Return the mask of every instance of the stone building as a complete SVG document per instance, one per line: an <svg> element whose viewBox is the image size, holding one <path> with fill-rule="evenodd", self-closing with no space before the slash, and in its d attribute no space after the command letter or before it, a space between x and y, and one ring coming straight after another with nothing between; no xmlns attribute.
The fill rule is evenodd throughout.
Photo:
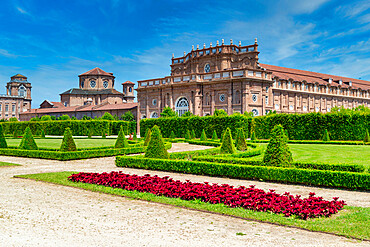
<svg viewBox="0 0 370 247"><path fill-rule="evenodd" d="M370 82L362 80L287 68L259 63L257 39L253 45L242 46L240 41L237 46L231 41L227 46L222 39L222 43L206 48L205 43L202 49L193 47L189 53L177 58L172 57L171 70L171 75L167 77L138 81L137 94L141 118L157 118L164 107L168 106L177 112L180 116L187 111L199 116L212 115L215 109L224 109L228 114L250 112L257 116L266 114L272 110L282 113L328 112L333 106L355 107L359 105L370 106Z"/></svg>
<svg viewBox="0 0 370 247"><path fill-rule="evenodd" d="M31 83L28 82L26 77L20 74L18 74L11 77L10 81L6 84L6 94L0 94L0 119L8 119L14 117L19 119L19 114L30 109L31 109L31 100L32 102L31 93L31 87L32 89Z"/></svg>
<svg viewBox="0 0 370 247"><path fill-rule="evenodd" d="M79 88L72 88L60 94L61 102L53 102L46 100L42 102L39 109L32 109L20 115L20 120L26 121L34 117L40 117L44 115L48 115L58 117L63 115L67 115L80 119L86 116L93 118L103 116L106 111L114 115L120 116L130 110L136 118L137 114L137 103L134 103L134 83L129 81L122 83L124 93L114 90L115 78L112 73L108 73L99 68L95 68L85 73L79 75Z"/></svg>

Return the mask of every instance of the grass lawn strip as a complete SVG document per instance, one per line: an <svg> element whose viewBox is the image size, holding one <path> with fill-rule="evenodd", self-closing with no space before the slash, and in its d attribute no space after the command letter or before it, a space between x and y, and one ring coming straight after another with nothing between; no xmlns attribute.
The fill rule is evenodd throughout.
<svg viewBox="0 0 370 247"><path fill-rule="evenodd" d="M0 160L0 167L4 167L15 166L20 166L22 165L11 163L5 162L1 162Z"/></svg>
<svg viewBox="0 0 370 247"><path fill-rule="evenodd" d="M301 220L294 217L286 217L272 213L258 212L241 208L232 208L228 207L223 204L213 204L202 202L199 200L187 201L176 198L170 198L162 196L158 196L148 193L133 191L129 191L121 189L92 184L80 183L75 183L67 180L68 176L77 172L59 172L55 173L47 173L23 175L19 175L14 177L29 179L78 188L91 191L104 193L136 199L171 205L195 210L199 211L231 216L244 219L250 220L303 229L311 231L320 232L362 240L370 241L370 231L368 227L370 224L370 208L366 208L346 206L338 213L328 218L318 218L306 220Z"/></svg>

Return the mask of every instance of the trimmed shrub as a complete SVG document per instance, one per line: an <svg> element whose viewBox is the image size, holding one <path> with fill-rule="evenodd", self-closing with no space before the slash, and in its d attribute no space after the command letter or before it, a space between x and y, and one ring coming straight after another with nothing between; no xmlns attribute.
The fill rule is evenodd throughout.
<svg viewBox="0 0 370 247"><path fill-rule="evenodd" d="M136 128L133 133L133 140L136 141L137 141L137 135Z"/></svg>
<svg viewBox="0 0 370 247"><path fill-rule="evenodd" d="M0 148L7 148L7 144L4 134L3 129L1 124L0 127Z"/></svg>
<svg viewBox="0 0 370 247"><path fill-rule="evenodd" d="M41 138L45 138L45 132L43 128L41 131Z"/></svg>
<svg viewBox="0 0 370 247"><path fill-rule="evenodd" d="M171 130L170 139L175 139L176 137L175 133L172 131Z"/></svg>
<svg viewBox="0 0 370 247"><path fill-rule="evenodd" d="M13 138L17 138L18 136L18 131L16 129L13 133Z"/></svg>
<svg viewBox="0 0 370 247"><path fill-rule="evenodd" d="M251 135L251 141L256 141L257 140L255 132L253 131Z"/></svg>
<svg viewBox="0 0 370 247"><path fill-rule="evenodd" d="M231 132L230 128L227 128L223 135L222 142L220 150L221 153L229 153L231 154L236 152L235 147L233 143Z"/></svg>
<svg viewBox="0 0 370 247"><path fill-rule="evenodd" d="M28 127L27 127L23 135L23 137L20 144L18 148L20 149L31 150L37 150L38 148L36 143L31 132L30 128Z"/></svg>
<svg viewBox="0 0 370 247"><path fill-rule="evenodd" d="M189 130L188 129L185 135L185 138L186 140L190 140L191 139L191 135Z"/></svg>
<svg viewBox="0 0 370 247"><path fill-rule="evenodd" d="M124 132L122 126L121 127L121 128L119 132L118 136L115 143L115 148L125 148L129 146L127 139L125 137Z"/></svg>
<svg viewBox="0 0 370 247"><path fill-rule="evenodd" d="M285 134L288 141L289 139L289 135L287 129L285 129Z"/></svg>
<svg viewBox="0 0 370 247"><path fill-rule="evenodd" d="M145 154L145 158L156 158L165 159L169 158L169 156L164 144L160 131L159 127L158 126L154 126L152 129L151 137L147 148Z"/></svg>
<svg viewBox="0 0 370 247"><path fill-rule="evenodd" d="M276 125L271 134L271 138L267 147L266 151L264 155L263 162L272 166L288 166L293 162L292 155L289 148L287 144L287 139L285 134L284 129L281 125Z"/></svg>
<svg viewBox="0 0 370 247"><path fill-rule="evenodd" d="M72 133L70 128L66 128L65 133L64 131L64 136L60 147L60 151L62 152L75 151L77 150L76 145L72 136Z"/></svg>
<svg viewBox="0 0 370 247"><path fill-rule="evenodd" d="M218 140L217 132L215 130L213 131L212 140Z"/></svg>
<svg viewBox="0 0 370 247"><path fill-rule="evenodd" d="M102 138L105 139L106 139L106 133L104 129L102 132Z"/></svg>
<svg viewBox="0 0 370 247"><path fill-rule="evenodd" d="M200 137L200 141L207 141L207 137L204 130L203 128L202 133Z"/></svg>
<svg viewBox="0 0 370 247"><path fill-rule="evenodd" d="M370 142L370 138L368 129L366 129L365 133L364 142L366 143Z"/></svg>
<svg viewBox="0 0 370 247"><path fill-rule="evenodd" d="M89 138L91 139L93 135L94 130L91 128L90 130L89 128L88 137Z"/></svg>
<svg viewBox="0 0 370 247"><path fill-rule="evenodd" d="M194 129L192 129L191 134L191 139L195 139L196 137L196 135Z"/></svg>
<svg viewBox="0 0 370 247"><path fill-rule="evenodd" d="M330 141L329 133L328 132L326 128L322 137L322 141L326 142Z"/></svg>
<svg viewBox="0 0 370 247"><path fill-rule="evenodd" d="M148 146L149 142L150 142L151 136L152 132L151 134L151 129L147 129L147 130L145 135L144 146Z"/></svg>
<svg viewBox="0 0 370 247"><path fill-rule="evenodd" d="M245 136L244 132L242 128L239 128L237 133L236 144L236 149L241 151L245 151L247 149L247 145Z"/></svg>

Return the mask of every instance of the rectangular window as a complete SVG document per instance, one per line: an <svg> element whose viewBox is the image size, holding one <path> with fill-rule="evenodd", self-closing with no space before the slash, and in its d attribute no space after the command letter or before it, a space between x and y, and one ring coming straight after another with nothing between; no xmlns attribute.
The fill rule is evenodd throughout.
<svg viewBox="0 0 370 247"><path fill-rule="evenodd" d="M235 77L239 77L243 76L243 71L233 71L233 76Z"/></svg>
<svg viewBox="0 0 370 247"><path fill-rule="evenodd" d="M266 96L265 100L265 104L268 105L268 96Z"/></svg>
<svg viewBox="0 0 370 247"><path fill-rule="evenodd" d="M159 80L155 80L154 84L157 85L161 84L160 83L160 81Z"/></svg>
<svg viewBox="0 0 370 247"><path fill-rule="evenodd" d="M148 84L149 86L153 85L153 81L149 81Z"/></svg>
<svg viewBox="0 0 370 247"><path fill-rule="evenodd" d="M266 88L266 93L268 93L269 89L268 85Z"/></svg>
<svg viewBox="0 0 370 247"><path fill-rule="evenodd" d="M142 81L141 86L147 86L147 82L143 82Z"/></svg>
<svg viewBox="0 0 370 247"><path fill-rule="evenodd" d="M8 112L9 110L9 106L7 105L5 105L5 112Z"/></svg>
<svg viewBox="0 0 370 247"><path fill-rule="evenodd" d="M256 72L256 77L262 77L262 73L260 72Z"/></svg>
<svg viewBox="0 0 370 247"><path fill-rule="evenodd" d="M248 76L253 76L253 71L248 71Z"/></svg>
<svg viewBox="0 0 370 247"><path fill-rule="evenodd" d="M208 80L212 79L212 74L208 74L210 75L204 75L203 78L204 80Z"/></svg>
<svg viewBox="0 0 370 247"><path fill-rule="evenodd" d="M181 81L181 77L174 77L174 82L180 82Z"/></svg>
<svg viewBox="0 0 370 247"><path fill-rule="evenodd" d="M184 76L183 79L183 81L189 81L190 80L190 76Z"/></svg>
<svg viewBox="0 0 370 247"><path fill-rule="evenodd" d="M15 105L12 105L12 112L15 112Z"/></svg>
<svg viewBox="0 0 370 247"><path fill-rule="evenodd" d="M222 77L229 77L229 72L223 72Z"/></svg>
<svg viewBox="0 0 370 247"><path fill-rule="evenodd" d="M220 78L221 74L220 76L220 73L215 73L214 76L214 78Z"/></svg>
<svg viewBox="0 0 370 247"><path fill-rule="evenodd" d="M0 104L0 113L2 110L2 104Z"/></svg>

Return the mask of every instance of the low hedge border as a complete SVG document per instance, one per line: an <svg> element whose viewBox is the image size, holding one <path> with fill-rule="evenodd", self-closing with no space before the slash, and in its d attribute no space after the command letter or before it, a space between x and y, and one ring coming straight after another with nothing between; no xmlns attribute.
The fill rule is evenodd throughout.
<svg viewBox="0 0 370 247"><path fill-rule="evenodd" d="M327 142L320 140L288 140L288 143L293 144L326 144L331 145L329 144L336 145L370 145L370 142L366 143L365 143L362 141L327 141ZM248 142L257 143L269 143L269 140L253 140L255 141L248 140Z"/></svg>
<svg viewBox="0 0 370 247"><path fill-rule="evenodd" d="M218 147L216 148L212 148L203 150L189 151L180 152L170 153L169 154L170 159L185 159L192 158L197 156L212 155L219 154L220 152L220 148Z"/></svg>
<svg viewBox="0 0 370 247"><path fill-rule="evenodd" d="M370 190L370 174L366 173L360 173L336 171L318 170L290 168L277 167L257 166L217 163L181 160L150 159L130 156L118 156L115 161L117 167L125 167L167 171L204 175L234 178L261 180L288 183L301 184L328 187L352 189L353 190Z"/></svg>
<svg viewBox="0 0 370 247"><path fill-rule="evenodd" d="M360 173L365 172L366 169L365 166L357 164L341 164L319 163L309 163L295 162L291 164L296 168L303 169L325 170L332 171L337 171L356 172ZM264 161L253 161L241 158L228 157L208 156L199 156L192 159L198 161L203 161L221 163L238 164L242 165L259 166L271 166L262 162Z"/></svg>
<svg viewBox="0 0 370 247"><path fill-rule="evenodd" d="M146 147L142 146L133 146L133 147L117 149L113 148L101 148L89 150L80 150L76 151L64 152L45 150L39 149L41 150L25 150L13 148L0 148L0 155L11 156L23 157L34 158L47 159L64 161L69 160L85 159L90 158L106 157L120 155L130 154L141 153L145 152ZM168 149L172 148L172 143L165 143L165 148Z"/></svg>

